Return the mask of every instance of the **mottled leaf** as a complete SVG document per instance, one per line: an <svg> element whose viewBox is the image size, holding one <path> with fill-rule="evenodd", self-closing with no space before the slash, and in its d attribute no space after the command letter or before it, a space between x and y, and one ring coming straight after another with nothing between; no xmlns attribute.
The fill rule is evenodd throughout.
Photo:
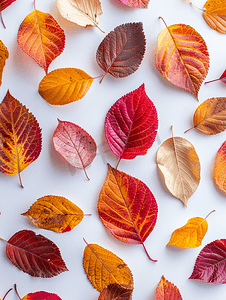
<svg viewBox="0 0 226 300"><path fill-rule="evenodd" d="M226 1L222 0L207 0L204 6L205 11L203 11L203 17L207 24L213 29L221 33L226 34Z"/></svg>
<svg viewBox="0 0 226 300"><path fill-rule="evenodd" d="M125 288L133 289L133 277L131 272L128 266L124 262L124 261L110 251L96 244L87 244L87 245L84 251L83 259L83 263L84 269L87 275L87 277L94 287L96 289L101 292L104 288L110 284L116 283Z"/></svg>
<svg viewBox="0 0 226 300"><path fill-rule="evenodd" d="M61 69L57 69L47 74L42 80L39 85L39 94L49 103L53 105L64 105L78 100L84 97L88 91L93 81L93 78L83 71L79 69L73 68L63 68Z"/></svg>
<svg viewBox="0 0 226 300"><path fill-rule="evenodd" d="M64 197L49 195L38 199L30 208L27 212L26 212L21 215L27 216L35 226L45 229L50 230L57 232L66 232L71 230L83 220L84 214L82 210L76 205Z"/></svg>
<svg viewBox="0 0 226 300"><path fill-rule="evenodd" d="M38 123L33 114L28 111L28 109L12 96L8 91L3 101L0 105L0 171L6 174L11 175L19 174L20 179L20 172L24 170L30 164L37 159L41 151L42 138L41 137L41 131ZM21 186L22 186L21 178L20 180Z"/></svg>
<svg viewBox="0 0 226 300"><path fill-rule="evenodd" d="M221 240L216 240L208 244L202 249L197 258L195 264L192 275L188 279L198 279L202 281L217 284L226 284L226 239L219 239Z"/></svg>
<svg viewBox="0 0 226 300"><path fill-rule="evenodd" d="M9 53L6 47L0 39L0 87L2 83L2 79L3 69L5 65L6 59L8 59L9 55Z"/></svg>
<svg viewBox="0 0 226 300"><path fill-rule="evenodd" d="M32 276L37 277L49 278L57 275L64 271L68 270L62 258L59 250L57 246L50 240L41 235L36 235L35 232L28 230L21 230L13 235L7 243L6 248L6 254L10 261L19 269L28 274Z"/></svg>
<svg viewBox="0 0 226 300"><path fill-rule="evenodd" d="M119 0L119 1L128 6L132 7L147 8L150 0Z"/></svg>
<svg viewBox="0 0 226 300"><path fill-rule="evenodd" d="M156 289L156 300L182 300L182 298L179 289L172 283L167 280L166 280L164 276L163 275Z"/></svg>
<svg viewBox="0 0 226 300"><path fill-rule="evenodd" d="M116 283L112 284L111 284L104 288L99 297L98 300L132 300L132 289L128 289L124 288L118 284Z"/></svg>
<svg viewBox="0 0 226 300"><path fill-rule="evenodd" d="M21 299L23 300L63 300L56 294L43 291L37 291L39 292L30 293L26 295Z"/></svg>
<svg viewBox="0 0 226 300"><path fill-rule="evenodd" d="M226 192L226 153L226 140L222 145L218 151L216 156L214 169L214 173L213 177L216 184L225 194Z"/></svg>
<svg viewBox="0 0 226 300"><path fill-rule="evenodd" d="M113 236L123 242L133 244L142 244L149 258L151 259L144 245L144 242L154 228L157 219L158 207L154 196L145 183L138 179L115 169L108 165L108 174L99 196L98 209L99 216L104 226L110 231Z"/></svg>

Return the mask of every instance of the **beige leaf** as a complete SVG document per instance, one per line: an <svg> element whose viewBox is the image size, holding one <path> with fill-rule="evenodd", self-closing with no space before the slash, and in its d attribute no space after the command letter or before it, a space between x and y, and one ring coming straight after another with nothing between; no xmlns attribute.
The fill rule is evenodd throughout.
<svg viewBox="0 0 226 300"><path fill-rule="evenodd" d="M161 174L168 189L173 196L181 200L186 207L187 205L187 201L195 191L197 189L200 179L200 166L199 159L193 146L190 142L183 138L179 137L172 137L163 142L159 148L157 154L156 161Z"/></svg>

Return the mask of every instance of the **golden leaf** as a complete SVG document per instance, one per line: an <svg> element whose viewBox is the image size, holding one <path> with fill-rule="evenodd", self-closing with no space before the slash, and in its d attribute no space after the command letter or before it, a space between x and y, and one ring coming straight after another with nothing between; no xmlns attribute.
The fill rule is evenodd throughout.
<svg viewBox="0 0 226 300"><path fill-rule="evenodd" d="M65 232L71 230L83 220L84 214L82 210L76 205L64 197L49 195L38 199L30 208L27 212L26 212L21 215L27 216L35 226L49 230L57 232Z"/></svg>
<svg viewBox="0 0 226 300"><path fill-rule="evenodd" d="M216 184L225 194L226 192L226 140L222 145L218 151L216 156L214 169L214 173L213 177Z"/></svg>
<svg viewBox="0 0 226 300"><path fill-rule="evenodd" d="M200 166L199 159L194 147L190 142L183 138L179 137L172 137L163 142L159 148L157 152L156 161L159 169L167 188L173 196L181 200L186 207L187 205L187 201L195 191L197 189L200 179Z"/></svg>
<svg viewBox="0 0 226 300"><path fill-rule="evenodd" d="M39 85L39 94L49 103L53 105L64 105L78 100L84 97L88 91L93 81L93 78L83 71L79 69L73 68L63 68L61 69L57 69L47 74L42 80Z"/></svg>
<svg viewBox="0 0 226 300"><path fill-rule="evenodd" d="M203 11L203 17L207 24L213 29L221 33L226 34L226 1L224 0L207 0L204 6L205 11Z"/></svg>
<svg viewBox="0 0 226 300"><path fill-rule="evenodd" d="M133 277L131 272L127 265L124 262L124 261L110 251L101 247L96 244L87 244L87 245L84 251L83 262L84 269L86 273L88 278L92 284L97 290L101 292L104 288L110 284L116 283L125 288L133 289Z"/></svg>
<svg viewBox="0 0 226 300"><path fill-rule="evenodd" d="M4 69L6 59L9 57L9 54L7 49L1 40L0 41L0 87L2 83L2 79L3 67Z"/></svg>

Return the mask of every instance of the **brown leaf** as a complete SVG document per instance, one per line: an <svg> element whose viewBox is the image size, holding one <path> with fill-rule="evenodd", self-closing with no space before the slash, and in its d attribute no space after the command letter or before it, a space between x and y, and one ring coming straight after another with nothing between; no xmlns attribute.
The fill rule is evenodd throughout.
<svg viewBox="0 0 226 300"><path fill-rule="evenodd" d="M98 300L132 300L132 289L128 289L124 288L116 283L115 284L111 284L104 288L99 297Z"/></svg>

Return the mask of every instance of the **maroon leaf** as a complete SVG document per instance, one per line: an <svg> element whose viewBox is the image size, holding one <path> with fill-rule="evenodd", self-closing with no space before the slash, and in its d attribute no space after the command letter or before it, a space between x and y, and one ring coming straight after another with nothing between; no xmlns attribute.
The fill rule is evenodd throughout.
<svg viewBox="0 0 226 300"><path fill-rule="evenodd" d="M141 22L137 23L129 23L121 25L117 27L106 36L99 46L97 51L96 58L98 64L105 72L104 76L108 73L117 78L120 78L128 76L137 70L143 58L145 50L146 43L145 38L143 31L143 26Z"/></svg>
<svg viewBox="0 0 226 300"><path fill-rule="evenodd" d="M226 283L226 239L219 239L221 240L216 240L206 245L201 251L196 260L193 272L189 279L198 279L204 282L208 282L216 284L222 284Z"/></svg>
<svg viewBox="0 0 226 300"><path fill-rule="evenodd" d="M59 250L57 246L50 240L41 235L36 235L35 232L28 230L21 230L13 235L7 243L6 248L6 254L11 262L17 267L24 272L32 276L36 277L40 277L49 278L57 275L64 271L68 270L62 258Z"/></svg>
<svg viewBox="0 0 226 300"><path fill-rule="evenodd" d="M157 133L158 125L158 120L156 108L145 92L144 84L137 89L120 98L111 108L107 114L105 124L105 135L110 148L120 159L132 159L139 155L145 155L154 142Z"/></svg>
<svg viewBox="0 0 226 300"><path fill-rule="evenodd" d="M43 291L37 291L39 292L30 293L26 295L21 299L25 300L63 300L56 294Z"/></svg>
<svg viewBox="0 0 226 300"><path fill-rule="evenodd" d="M120 285L116 283L115 284L111 284L104 288L99 297L98 300L131 300L132 298L132 289L128 289L124 288Z"/></svg>

